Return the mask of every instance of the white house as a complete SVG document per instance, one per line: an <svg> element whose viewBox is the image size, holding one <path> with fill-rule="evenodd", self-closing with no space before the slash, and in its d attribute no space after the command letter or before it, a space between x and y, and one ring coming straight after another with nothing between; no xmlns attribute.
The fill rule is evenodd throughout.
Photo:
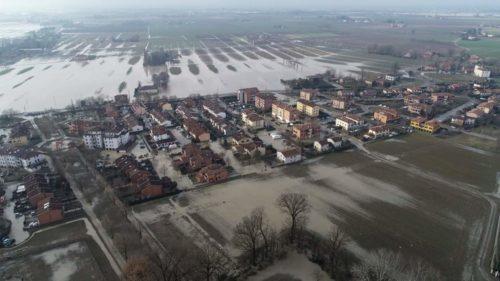
<svg viewBox="0 0 500 281"><path fill-rule="evenodd" d="M8 147L0 148L0 167L11 168L23 168L28 171L35 171L40 168L41 164L45 163L45 159L44 155L34 150L29 150L20 148Z"/></svg>
<svg viewBox="0 0 500 281"><path fill-rule="evenodd" d="M345 130L348 131L356 130L357 129L364 125L365 123L363 119L357 116L348 114L348 115L340 117L336 119L336 126L341 127Z"/></svg>
<svg viewBox="0 0 500 281"><path fill-rule="evenodd" d="M282 150L277 152L277 159L281 162L285 164L290 164L294 163L299 162L303 159L302 158L301 152L299 148L287 148L289 149Z"/></svg>
<svg viewBox="0 0 500 281"><path fill-rule="evenodd" d="M330 150L331 148L331 144L326 140L322 140L318 141L315 141L314 144L314 149L318 152L326 152Z"/></svg>
<svg viewBox="0 0 500 281"><path fill-rule="evenodd" d="M390 131L389 127L388 127L384 125L379 125L381 126L372 126L367 133L375 138L377 138L389 136L391 132Z"/></svg>
<svg viewBox="0 0 500 281"><path fill-rule="evenodd" d="M87 148L97 150L103 149L108 150L116 150L121 147L129 143L131 139L128 131L124 129L115 127L110 129L102 129L92 130L84 133L83 138L84 143Z"/></svg>
<svg viewBox="0 0 500 281"><path fill-rule="evenodd" d="M164 126L160 126L156 125L158 126L154 126L151 131L151 136L154 142L157 142L170 139L170 135L169 135L167 130Z"/></svg>
<svg viewBox="0 0 500 281"><path fill-rule="evenodd" d="M476 77L485 78L490 78L492 72L486 69L482 66L478 65L476 65L474 69L474 74Z"/></svg>
<svg viewBox="0 0 500 281"><path fill-rule="evenodd" d="M334 136L327 138L327 140L333 147L337 149L342 147L342 137L340 136Z"/></svg>

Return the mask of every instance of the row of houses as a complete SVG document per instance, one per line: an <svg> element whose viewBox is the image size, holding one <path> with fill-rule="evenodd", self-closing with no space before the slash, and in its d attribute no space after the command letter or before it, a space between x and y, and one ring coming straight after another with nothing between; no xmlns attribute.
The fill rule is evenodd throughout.
<svg viewBox="0 0 500 281"><path fill-rule="evenodd" d="M150 162L144 161L138 162L133 156L125 155L115 160L115 167L129 180L125 181L118 179L113 182L113 186L119 197L127 201L131 202L156 198L168 193L175 192L177 184L167 177L164 177L160 179L152 167Z"/></svg>
<svg viewBox="0 0 500 281"><path fill-rule="evenodd" d="M34 173L24 177L22 185L18 187L17 192L21 191L26 197L28 202L35 211L36 225L43 226L79 216L82 214L82 207L72 192L68 182L56 174L46 173Z"/></svg>
<svg viewBox="0 0 500 281"><path fill-rule="evenodd" d="M46 163L45 156L41 153L34 149L22 148L4 145L0 147L0 167L5 168L22 168L30 172L33 172L38 170Z"/></svg>

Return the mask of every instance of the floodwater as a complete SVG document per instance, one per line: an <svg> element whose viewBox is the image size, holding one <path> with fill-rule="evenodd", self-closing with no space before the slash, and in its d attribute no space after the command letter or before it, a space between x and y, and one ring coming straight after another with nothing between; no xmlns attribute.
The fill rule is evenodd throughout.
<svg viewBox="0 0 500 281"><path fill-rule="evenodd" d="M269 174L243 178L182 195L178 201L187 203L154 203L137 208L140 219L149 224L156 225L166 218L178 229L186 235L193 237L202 237L207 233L225 247L231 255L237 255L239 251L231 246L232 230L242 217L249 214L254 208L263 207L271 224L279 228L286 219L275 205L275 200L284 192L298 192L307 194L312 207L309 214L308 227L318 233L326 235L334 224L338 225L353 239L348 248L361 258L380 247L403 253L407 258L420 257L447 276L446 280L459 280L462 274L470 274L463 269L467 265L472 264L487 211L486 205L465 193L436 182L374 160L356 150L340 153L335 153L298 164L274 170Z"/></svg>
<svg viewBox="0 0 500 281"><path fill-rule="evenodd" d="M151 83L152 73L167 69L162 67L152 69L143 67L142 60L134 65L129 65L129 59L133 57L133 51L121 53L120 58L114 50L100 50L98 54L103 56L87 63L77 62L62 58L66 51L61 44L61 58L42 59L40 58L23 60L11 66L0 67L0 73L3 69L14 68L8 73L0 76L0 112L6 109L12 108L18 111L37 111L55 108L62 108L78 100L89 97L96 97L111 98L118 93L118 87L124 80L128 85L122 93L132 95L134 89L140 81L144 84ZM198 94L202 95L233 92L241 88L256 86L264 90L280 90L284 88L279 79L291 79L324 72L330 69L342 73L358 70L359 64L337 65L319 62L312 58L297 59L301 63L296 67L288 66L280 59L272 60L266 59L239 61L231 59L226 64L213 58L214 64L219 72L214 73L194 54L182 57L178 66L182 69L182 73L178 75L171 75L169 87L163 94L169 96L186 97L192 94ZM189 59L197 64L200 70L198 75L191 73L188 67ZM78 49L82 52L89 53L88 44L82 44ZM236 71L230 70L228 66L234 67ZM128 72L131 66L133 71Z"/></svg>
<svg viewBox="0 0 500 281"><path fill-rule="evenodd" d="M22 36L28 32L37 30L41 28L41 26L36 24L27 23L19 22L0 22L0 39L5 39L18 37Z"/></svg>

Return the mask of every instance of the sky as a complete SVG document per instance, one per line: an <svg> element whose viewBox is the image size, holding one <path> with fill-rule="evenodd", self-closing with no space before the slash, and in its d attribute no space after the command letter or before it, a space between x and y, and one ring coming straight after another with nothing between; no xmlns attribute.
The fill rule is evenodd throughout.
<svg viewBox="0 0 500 281"><path fill-rule="evenodd" d="M337 8L366 9L378 8L380 9L403 8L440 9L449 8L470 8L478 10L486 10L490 8L496 8L500 9L500 0L359 0L355 1L349 0L255 0L248 1L242 0L0 0L0 12L21 11L70 10L89 8L94 9L137 8L230 8L256 8L260 9L265 8L285 8L294 9L298 8L317 9L322 9L326 8L333 9Z"/></svg>

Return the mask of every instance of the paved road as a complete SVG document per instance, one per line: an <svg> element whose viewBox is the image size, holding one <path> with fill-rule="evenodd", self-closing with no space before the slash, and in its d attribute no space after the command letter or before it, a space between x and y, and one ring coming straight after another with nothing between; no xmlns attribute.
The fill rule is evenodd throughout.
<svg viewBox="0 0 500 281"><path fill-rule="evenodd" d="M468 107L470 107L476 104L476 101L472 100L466 103L451 110L447 112L442 114L435 118L434 119L440 122L444 122L450 119L460 111Z"/></svg>

